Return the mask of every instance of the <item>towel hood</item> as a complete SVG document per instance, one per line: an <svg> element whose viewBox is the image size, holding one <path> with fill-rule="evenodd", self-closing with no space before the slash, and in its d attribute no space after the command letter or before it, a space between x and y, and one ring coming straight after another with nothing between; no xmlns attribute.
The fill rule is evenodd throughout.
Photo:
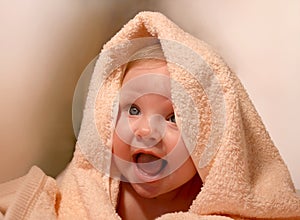
<svg viewBox="0 0 300 220"><path fill-rule="evenodd" d="M243 216L254 216L262 218L272 216L279 217L300 216L300 201L296 196L294 187L288 170L240 81L223 60L209 45L187 33L162 14L157 12L140 12L131 20L109 41L105 44L98 58L90 81L77 143L76 150L81 152L89 163L101 173L111 175L112 139L118 107L118 98L122 77L122 65L128 62L128 57L140 48L159 42L166 58L171 80L171 96L182 136L204 185L190 209L193 213L224 213Z"/></svg>

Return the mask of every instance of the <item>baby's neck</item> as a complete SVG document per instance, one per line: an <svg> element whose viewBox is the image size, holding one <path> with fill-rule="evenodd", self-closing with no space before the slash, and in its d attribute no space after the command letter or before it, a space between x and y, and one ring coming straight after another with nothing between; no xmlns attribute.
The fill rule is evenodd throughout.
<svg viewBox="0 0 300 220"><path fill-rule="evenodd" d="M183 211L187 211L196 197L200 191L202 185L202 181L198 175L195 175L192 179L180 187L172 191L159 196L155 198L144 198L139 195L132 187L130 183L122 182L121 185L118 204L117 211L121 218L125 220L128 219L132 220L139 219L139 220L146 219L154 219L162 215L167 213Z"/></svg>

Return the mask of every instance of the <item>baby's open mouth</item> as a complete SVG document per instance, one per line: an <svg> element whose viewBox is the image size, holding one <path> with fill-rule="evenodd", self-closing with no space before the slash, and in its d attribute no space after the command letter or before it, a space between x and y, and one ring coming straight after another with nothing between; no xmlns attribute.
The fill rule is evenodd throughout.
<svg viewBox="0 0 300 220"><path fill-rule="evenodd" d="M161 172L166 166L167 165L167 161L156 156L151 154L141 153L137 153L139 154L134 155L134 160L137 165L138 169L139 169L144 173L150 176L154 176Z"/></svg>

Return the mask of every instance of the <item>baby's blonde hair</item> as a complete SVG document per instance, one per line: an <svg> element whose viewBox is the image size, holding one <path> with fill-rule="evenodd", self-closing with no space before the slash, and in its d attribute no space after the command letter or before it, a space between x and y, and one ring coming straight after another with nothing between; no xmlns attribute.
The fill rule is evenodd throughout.
<svg viewBox="0 0 300 220"><path fill-rule="evenodd" d="M158 43L140 49L130 56L127 63L123 66L122 71L122 82L129 68L133 65L139 62L142 62L146 60L153 60L162 61L166 61L166 59L165 57L160 43Z"/></svg>

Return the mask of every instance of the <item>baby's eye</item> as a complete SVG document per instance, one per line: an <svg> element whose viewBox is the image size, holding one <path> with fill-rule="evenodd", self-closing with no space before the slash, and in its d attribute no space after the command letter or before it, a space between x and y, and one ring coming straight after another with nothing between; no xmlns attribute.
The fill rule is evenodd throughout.
<svg viewBox="0 0 300 220"><path fill-rule="evenodd" d="M139 115L140 113L140 111L138 107L134 105L131 105L128 112L129 112L130 115Z"/></svg>
<svg viewBox="0 0 300 220"><path fill-rule="evenodd" d="M167 121L174 123L176 123L176 121L175 114L170 115L167 119Z"/></svg>

